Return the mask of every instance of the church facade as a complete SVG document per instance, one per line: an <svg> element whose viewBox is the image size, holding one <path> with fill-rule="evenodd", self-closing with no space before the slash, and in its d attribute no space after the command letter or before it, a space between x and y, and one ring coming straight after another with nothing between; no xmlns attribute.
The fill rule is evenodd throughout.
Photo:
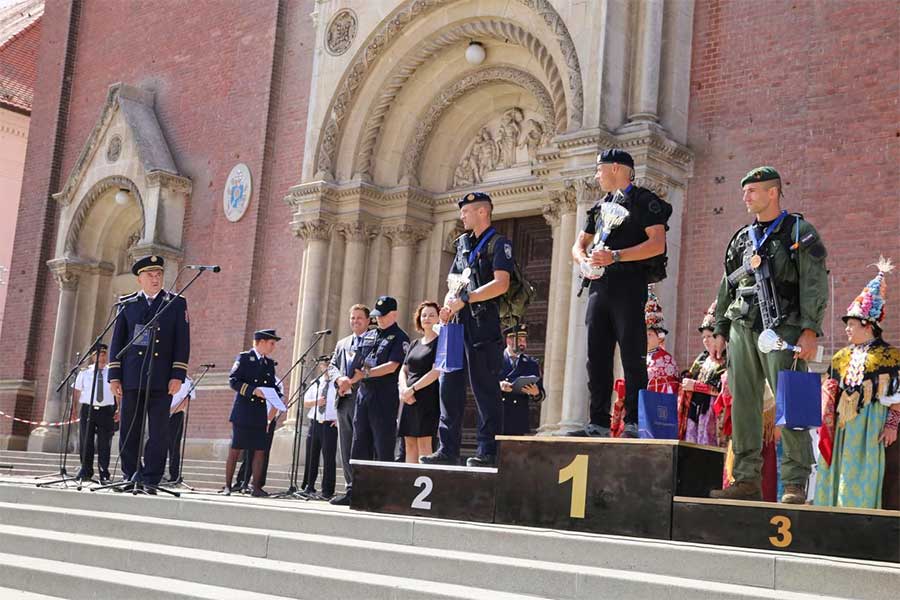
<svg viewBox="0 0 900 600"><path fill-rule="evenodd" d="M306 349L319 329L335 330L313 353L327 352L347 332L348 307L389 293L398 299L404 329L419 301L443 298L452 242L460 233L456 198L476 188L492 194L498 228L514 240L516 257L539 293L529 310L531 351L542 359L547 396L533 422L544 434L578 427L587 419L584 310L569 250L599 192L593 179L597 151L616 145L635 156L637 184L653 190L674 206L668 237L669 275L656 289L669 321L671 349L684 364L700 346L695 328L716 291L725 243L746 219L738 179L757 164L773 164L786 175L788 208L806 213L832 251L838 312L866 277L865 266L881 252L900 257L897 213L886 208L897 196L896 88L897 19L877 19L863 9L842 16L858 26L841 30L847 47L864 46L881 56L865 86L843 70L869 60L862 53L831 53L833 6L795 2L804 35L778 37L787 48L751 44L736 33L771 25L785 35L797 23L771 15L748 15L740 2L576 0L275 0L264 2L167 3L100 4L69 1L47 6L23 193L2 342L23 352L0 361L0 410L21 419L0 421L0 435L8 447L54 448L59 429L39 423L63 420L64 395L54 392L75 358L105 323L117 295L135 288L127 267L135 256L158 254L167 258L166 285L183 285L185 264L222 264L222 273L205 275L187 292L192 330L192 365L218 364L200 385L187 441L193 455L222 455L228 432L227 368L259 328L275 328L285 337L275 355L282 373ZM869 191L857 204L870 223L853 233L837 221L856 218L837 203L836 186L859 184ZM822 51L783 59L804 43ZM275 452L289 450L290 438L281 434ZM855 149L865 144L872 150L867 161ZM842 180L835 165L850 166Z"/></svg>

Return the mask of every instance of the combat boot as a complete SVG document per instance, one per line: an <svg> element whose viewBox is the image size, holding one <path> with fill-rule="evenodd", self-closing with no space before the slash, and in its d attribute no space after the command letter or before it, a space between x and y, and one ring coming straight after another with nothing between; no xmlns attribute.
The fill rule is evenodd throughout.
<svg viewBox="0 0 900 600"><path fill-rule="evenodd" d="M805 504L807 497L806 491L803 485L795 484L785 484L784 489L784 493L781 498L781 503L790 504Z"/></svg>
<svg viewBox="0 0 900 600"><path fill-rule="evenodd" d="M758 501L762 500L760 481L756 481L742 481L736 482L729 487L721 490L712 490L709 498L727 500Z"/></svg>

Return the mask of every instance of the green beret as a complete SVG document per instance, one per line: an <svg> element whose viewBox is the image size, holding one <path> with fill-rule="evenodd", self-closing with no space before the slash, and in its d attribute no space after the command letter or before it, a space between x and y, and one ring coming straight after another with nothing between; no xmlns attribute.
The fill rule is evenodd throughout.
<svg viewBox="0 0 900 600"><path fill-rule="evenodd" d="M741 181L740 185L742 187L748 183L759 182L781 179L780 175L775 168L768 166L761 166L753 169L747 173Z"/></svg>

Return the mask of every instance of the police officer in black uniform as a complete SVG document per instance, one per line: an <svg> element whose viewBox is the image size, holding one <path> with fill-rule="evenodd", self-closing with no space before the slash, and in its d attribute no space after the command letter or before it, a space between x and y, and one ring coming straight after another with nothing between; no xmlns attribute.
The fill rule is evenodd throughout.
<svg viewBox="0 0 900 600"><path fill-rule="evenodd" d="M186 300L162 290L164 259L159 256L148 256L135 262L131 271L137 276L141 291L121 298L122 308L115 323L110 348L108 378L113 395L120 399L120 454L124 478L139 483L158 485L163 475L167 456L169 413L172 395L178 392L186 376L190 351L190 335ZM145 399L148 422L149 437L144 448L143 466L138 455L139 442L142 430ZM117 355L155 314L161 311L168 306L154 325L145 330L120 359ZM146 488L147 493L155 494L154 488Z"/></svg>
<svg viewBox="0 0 900 600"><path fill-rule="evenodd" d="M438 433L440 444L437 452L419 458L425 464L455 464L459 461L465 393L466 370L474 394L478 412L477 454L466 461L468 466L493 466L496 461L496 435L500 429L500 372L502 364L503 341L498 306L494 300L508 290L514 266L511 242L496 231L491 225L493 205L489 194L474 192L465 195L458 203L461 220L467 232L456 240L457 254L450 271L451 276L463 274L470 284L456 294L449 293L440 314L441 322L446 323L455 315L464 328L465 350L465 369L443 373L440 379L440 394L441 414Z"/></svg>
<svg viewBox="0 0 900 600"><path fill-rule="evenodd" d="M545 396L541 375L540 367L537 360L525 354L527 347L527 325L521 324L505 329L506 347L504 351L500 385L502 393L501 435L528 435L530 431L530 402L541 402ZM517 378L529 376L538 377L536 382L521 386L521 391L513 391Z"/></svg>
<svg viewBox="0 0 900 600"><path fill-rule="evenodd" d="M588 351L587 367L590 396L590 421L583 430L572 435L609 437L611 398L613 383L613 365L615 346L619 345L626 384L624 437L638 437L638 391L647 386L645 305L647 298L647 284L664 278L667 222L673 208L651 191L634 185L634 160L626 151L611 148L598 155L596 179L606 195L588 211L587 220L572 249L575 263L606 268L603 275L590 281L586 320ZM602 228L602 204L614 202L627 209L627 217L608 234L604 247L594 247L595 237Z"/></svg>
<svg viewBox="0 0 900 600"><path fill-rule="evenodd" d="M352 458L367 460L375 459L381 461L392 461L397 431L397 416L400 402L398 385L399 371L410 345L409 337L397 324L397 300L389 296L381 296L370 314L376 318L378 327L365 333L352 362L354 377L350 379L350 384L359 383L353 425Z"/></svg>
<svg viewBox="0 0 900 600"><path fill-rule="evenodd" d="M252 450L252 472L251 495L255 497L269 496L262 488L262 480L264 472L265 455L270 445L267 429L270 425L268 405L261 387L273 387L281 398L282 392L278 386L275 371L276 362L269 358L280 338L274 329L265 329L254 332L254 347L238 355L232 367L229 378L229 385L236 393L230 418L233 430L232 441L227 460L226 466L224 494L230 496L233 477L237 461L243 450Z"/></svg>

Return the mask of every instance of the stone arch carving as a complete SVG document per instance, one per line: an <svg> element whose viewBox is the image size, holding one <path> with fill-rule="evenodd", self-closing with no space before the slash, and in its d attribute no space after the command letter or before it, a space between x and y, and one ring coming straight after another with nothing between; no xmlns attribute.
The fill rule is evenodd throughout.
<svg viewBox="0 0 900 600"><path fill-rule="evenodd" d="M498 81L512 83L531 93L537 101L544 119L550 129L547 133L550 137L557 132L558 121L554 121L555 108L552 98L540 81L526 71L510 66L494 66L465 75L444 88L435 96L427 110L417 118L418 125L413 136L405 146L406 150L403 162L406 176L411 184L416 181L423 152L431 133L445 111L453 102L481 85Z"/></svg>
<svg viewBox="0 0 900 600"><path fill-rule="evenodd" d="M143 200L137 186L128 178L121 176L111 176L103 179L94 184L82 200L73 217L65 240L65 255L72 255L76 254L76 246L86 218L97 201L101 196L112 188L129 190L138 201L142 217L141 236L143 237L146 225L144 217L145 213Z"/></svg>
<svg viewBox="0 0 900 600"><path fill-rule="evenodd" d="M463 41L478 37L489 37L514 43L527 49L538 62L547 78L555 110L552 120L548 119L547 123L555 121L557 131L565 131L567 124L568 112L566 103L564 82L550 52L538 38L515 23L496 19L459 24L422 43L411 53L411 57L395 68L382 89L378 101L367 115L353 173L367 180L371 176L372 160L382 126L399 92L419 67L443 49Z"/></svg>
<svg viewBox="0 0 900 600"><path fill-rule="evenodd" d="M369 38L365 47L359 50L342 78L332 99L317 147L314 168L317 176L328 177L333 176L335 156L342 132L344 120L368 74L387 48L392 45L410 23L420 20L435 10L458 0L407 0L381 24ZM569 117L570 128L575 129L581 127L583 116L583 87L579 61L574 43L564 21L548 0L516 0L521 4L538 14L556 37L561 52L566 62L571 109Z"/></svg>

